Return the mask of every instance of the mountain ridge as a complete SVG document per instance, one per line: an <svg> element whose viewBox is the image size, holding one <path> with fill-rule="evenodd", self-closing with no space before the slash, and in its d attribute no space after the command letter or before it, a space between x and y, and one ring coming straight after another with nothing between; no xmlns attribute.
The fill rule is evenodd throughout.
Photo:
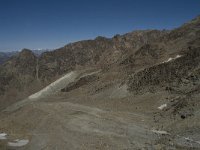
<svg viewBox="0 0 200 150"><path fill-rule="evenodd" d="M13 139L24 139L26 145L18 149L26 149L30 150L47 148L51 150L64 148L69 149L107 149L115 150L128 149L175 149L179 150L200 149L199 138L200 140L199 119L200 115L199 110L200 102L199 100L200 94L200 16L180 27L170 31L149 30L132 32L122 35L117 35L112 38L98 37L93 40L86 40L68 44L53 51L43 52L39 58L30 49L23 49L19 54L12 57L0 66L0 128L3 136L8 134L6 141L0 141L0 149L6 149L11 148L6 143Z"/></svg>
<svg viewBox="0 0 200 150"><path fill-rule="evenodd" d="M200 34L199 30L200 18L198 17L180 27L170 31L163 30L161 31L157 30L153 30L135 31L121 35L117 35L112 38L98 37L93 40L86 40L68 44L60 48L53 51L49 51L42 53L39 58L35 57L32 53L27 54L24 56L20 56L24 52L19 53L19 56L15 56L7 61L1 66L2 70L11 70L10 73L12 72L12 76L14 75L25 76L29 78L28 83L33 81L37 78L42 81L51 81L56 76L60 76L65 73L73 70L79 67L96 67L105 70L112 68L120 68L117 66L125 66L129 68L125 72L132 72L132 70L135 70L148 67L165 59L171 55L177 54L187 50L191 46L195 47L199 46L199 40ZM26 64L30 64L31 61L31 68L26 68ZM20 59L23 59L22 63L20 63ZM28 70L28 72L23 72L23 70ZM32 59L25 59L28 58L34 58ZM148 50L149 48L149 52L145 52ZM16 68L22 68L17 70ZM5 71L3 74L7 72Z"/></svg>

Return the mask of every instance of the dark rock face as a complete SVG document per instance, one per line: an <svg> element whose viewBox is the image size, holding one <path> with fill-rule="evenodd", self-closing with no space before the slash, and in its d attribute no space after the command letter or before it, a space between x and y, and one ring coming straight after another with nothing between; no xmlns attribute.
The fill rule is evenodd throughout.
<svg viewBox="0 0 200 150"><path fill-rule="evenodd" d="M196 48L194 49L190 49L185 55L181 57L176 59L169 62L165 62L143 70L136 73L130 78L129 82L130 90L139 90L145 88L146 88L157 85L167 85L173 82L181 82L181 78L182 79L190 75L194 70L200 66L200 48Z"/></svg>
<svg viewBox="0 0 200 150"><path fill-rule="evenodd" d="M74 82L73 82L63 89L60 91L64 92L68 92L72 90L76 89L82 86L90 83L96 80L98 80L98 76L94 75L87 75L89 76L81 77L78 81Z"/></svg>
<svg viewBox="0 0 200 150"><path fill-rule="evenodd" d="M135 56L141 57L148 56L152 57L153 58L157 59L162 55L160 54L164 53L164 50L160 47L158 46L160 45L155 45L155 44L153 45L147 44L143 46L139 49L139 50L135 52Z"/></svg>
<svg viewBox="0 0 200 150"><path fill-rule="evenodd" d="M96 65L99 61L102 54L107 50L111 48L112 48L112 44L110 40L111 39L101 38L95 38L97 39L93 40L82 41L67 45L64 47L51 52L49 52L43 53L39 60L40 69L40 77L43 78L50 75L54 75L56 74L60 75L69 71L73 69L77 66L89 66Z"/></svg>

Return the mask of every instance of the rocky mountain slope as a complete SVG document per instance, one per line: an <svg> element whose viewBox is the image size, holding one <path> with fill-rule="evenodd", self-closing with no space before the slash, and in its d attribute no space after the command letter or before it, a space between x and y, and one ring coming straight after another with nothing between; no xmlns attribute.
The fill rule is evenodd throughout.
<svg viewBox="0 0 200 150"><path fill-rule="evenodd" d="M31 142L27 145L23 146L18 149L53 149L65 147L75 149L168 149L200 149L199 107L200 60L200 16L193 20L176 29L170 31L166 30L161 31L155 30L134 31L123 35L117 35L112 38L98 37L93 40L88 40L72 43L53 51L45 52L40 56L36 56L31 50L26 49L22 50L19 54L13 57L0 66L0 108L1 112L0 129L11 136L5 141L0 141L0 146L5 149L10 147L6 143L13 139L20 138L26 138ZM77 74L70 79L70 83L63 77L72 71L75 72L83 72ZM41 95L35 100L30 100L30 95L37 95ZM59 138L54 137L51 132ZM42 122L36 125L35 122ZM37 143L45 138L41 143ZM54 130L55 125L57 131ZM83 135L85 139L81 138Z"/></svg>

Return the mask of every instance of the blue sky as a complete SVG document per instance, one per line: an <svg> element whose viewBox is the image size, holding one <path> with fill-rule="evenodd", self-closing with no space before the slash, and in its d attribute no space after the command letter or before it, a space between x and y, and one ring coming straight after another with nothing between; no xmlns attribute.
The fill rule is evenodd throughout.
<svg viewBox="0 0 200 150"><path fill-rule="evenodd" d="M200 0L166 0L168 1L160 0L0 0L0 51L6 51L19 50L23 48L37 49L42 48L57 48L63 46L68 43L86 39L92 39L99 35L109 37L111 37L116 34L121 34L139 29L171 29L177 27L199 15L200 15Z"/></svg>

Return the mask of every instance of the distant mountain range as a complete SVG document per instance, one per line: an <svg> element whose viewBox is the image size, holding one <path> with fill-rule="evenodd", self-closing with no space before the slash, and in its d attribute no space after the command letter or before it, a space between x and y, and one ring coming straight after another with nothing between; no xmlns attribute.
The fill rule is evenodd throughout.
<svg viewBox="0 0 200 150"><path fill-rule="evenodd" d="M19 51L13 51L9 52L0 52L0 64L1 64L5 62L10 58L15 55L17 55L21 52ZM38 57L39 56L44 52L50 51L52 50L46 49L43 49L39 50L30 50Z"/></svg>
<svg viewBox="0 0 200 150"><path fill-rule="evenodd" d="M12 51L14 52L0 52L0 64L4 63L6 61L11 57L14 55L18 54L20 52L16 51Z"/></svg>
<svg viewBox="0 0 200 150"><path fill-rule="evenodd" d="M38 49L34 50L30 50L37 56L39 56L43 53L48 51L52 51L49 49L41 49L37 50Z"/></svg>

